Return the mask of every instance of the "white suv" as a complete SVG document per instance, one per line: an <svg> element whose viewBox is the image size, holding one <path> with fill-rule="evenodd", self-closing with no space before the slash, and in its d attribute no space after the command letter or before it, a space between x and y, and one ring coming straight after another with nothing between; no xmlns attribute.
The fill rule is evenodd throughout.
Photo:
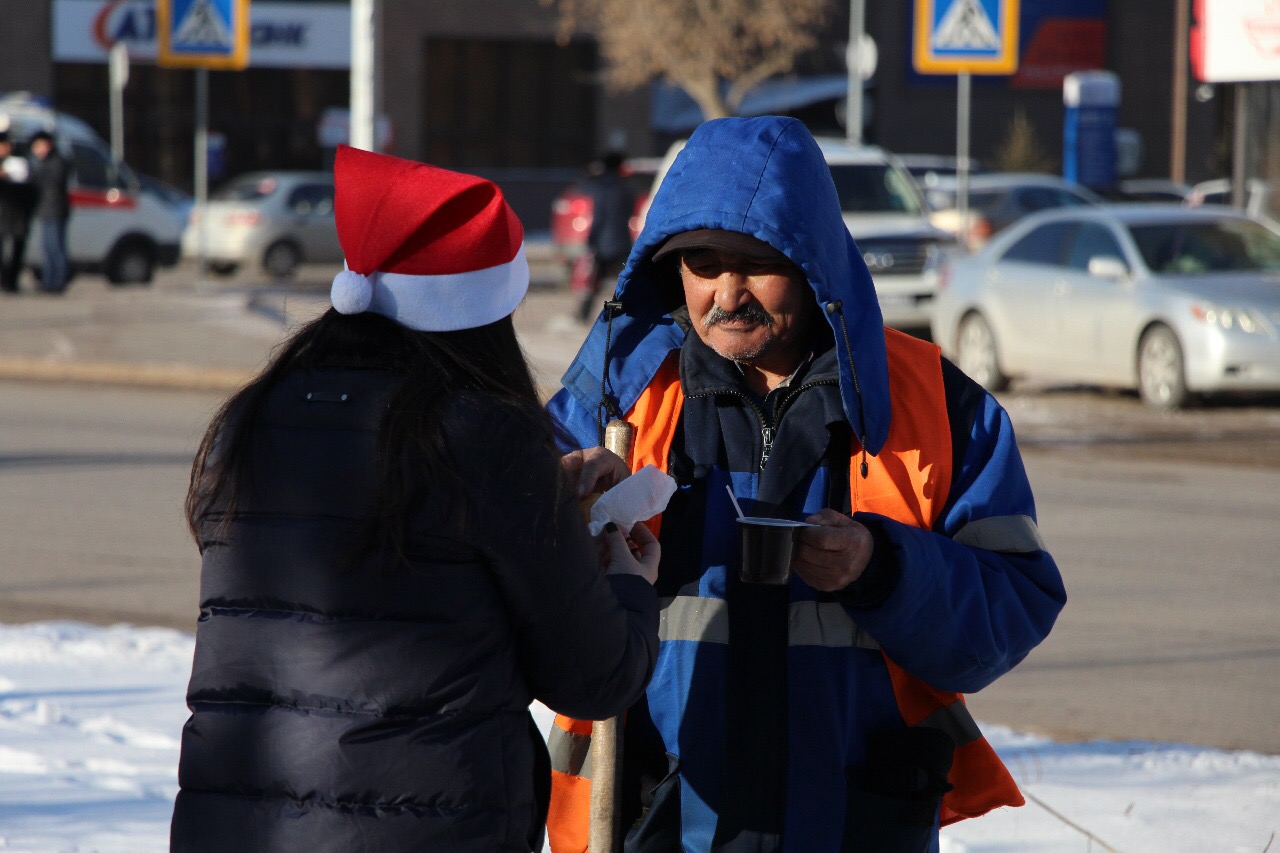
<svg viewBox="0 0 1280 853"><path fill-rule="evenodd" d="M875 146L852 146L840 139L816 138L831 171L845 222L872 274L885 325L927 337L941 263L949 253L961 251L955 237L930 224L927 204L909 172L895 157ZM671 145L653 182L649 198L653 198L663 177L684 145L684 140Z"/></svg>

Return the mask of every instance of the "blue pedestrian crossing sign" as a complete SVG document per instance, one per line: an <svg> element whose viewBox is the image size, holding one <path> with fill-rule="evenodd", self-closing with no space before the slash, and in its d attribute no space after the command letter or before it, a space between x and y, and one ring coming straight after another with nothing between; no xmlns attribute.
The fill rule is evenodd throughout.
<svg viewBox="0 0 1280 853"><path fill-rule="evenodd" d="M1018 61L1018 0L915 0L913 63L915 70L922 74L956 74L961 73L999 75L1016 73Z"/></svg>
<svg viewBox="0 0 1280 853"><path fill-rule="evenodd" d="M249 0L157 0L157 62L160 66L217 69L244 69L249 63Z"/></svg>

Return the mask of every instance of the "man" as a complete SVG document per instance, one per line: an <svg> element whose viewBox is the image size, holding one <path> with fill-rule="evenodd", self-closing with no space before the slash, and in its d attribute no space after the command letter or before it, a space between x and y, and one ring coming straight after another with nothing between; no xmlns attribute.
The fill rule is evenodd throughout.
<svg viewBox="0 0 1280 853"><path fill-rule="evenodd" d="M34 194L28 182L29 174L29 165L25 159L15 154L11 137L7 131L0 131L0 292L17 293L24 258L28 231L34 199Z"/></svg>
<svg viewBox="0 0 1280 853"><path fill-rule="evenodd" d="M592 225L587 238L587 248L594 260L591 275L579 306L579 320L586 324L599 310L598 295L602 282L615 280L626 260L632 244L630 222L635 206L635 196L624 180L620 171L625 158L620 152L610 151L602 159L603 172L590 188L590 195L593 201Z"/></svg>
<svg viewBox="0 0 1280 853"><path fill-rule="evenodd" d="M39 131L32 137L31 151L36 160L32 181L38 193L34 216L40 224L43 258L40 292L58 294L65 290L69 277L69 263L66 247L66 231L70 208L68 190L70 171L66 161L57 150L53 137L48 131Z"/></svg>
<svg viewBox="0 0 1280 853"><path fill-rule="evenodd" d="M627 713L621 794L627 851L888 851L937 849L939 825L1023 802L1016 786L969 716L958 694L978 691L1009 670L1046 636L1066 600L1061 578L1036 529L1034 505L1007 415L990 395L941 358L936 346L884 328L870 275L844 225L825 159L805 127L791 118L711 120L696 131L668 171L606 313L596 324L550 406L575 443L599 444L600 422L623 415L636 429L631 467L656 464L676 477L680 489L656 521L664 554L657 588L664 604L659 660L646 699ZM552 737L554 797L548 828L556 852L581 849L584 805L590 794L590 724L559 718ZM739 537L727 488L746 515L807 519L787 587L750 584L738 579Z"/></svg>

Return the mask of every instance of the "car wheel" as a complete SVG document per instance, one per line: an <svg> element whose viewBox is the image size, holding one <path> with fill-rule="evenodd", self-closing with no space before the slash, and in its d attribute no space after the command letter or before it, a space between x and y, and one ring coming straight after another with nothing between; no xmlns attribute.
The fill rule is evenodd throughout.
<svg viewBox="0 0 1280 853"><path fill-rule="evenodd" d="M114 285L139 284L148 284L152 281L155 263L155 252L152 246L141 240L132 240L116 246L105 264L105 273L109 282Z"/></svg>
<svg viewBox="0 0 1280 853"><path fill-rule="evenodd" d="M1175 333L1167 326L1155 325L1143 335L1139 344L1137 363L1139 395L1145 404L1161 410L1173 410L1186 405L1190 396L1186 384L1182 349Z"/></svg>
<svg viewBox="0 0 1280 853"><path fill-rule="evenodd" d="M293 243L286 241L280 241L273 244L266 250L263 260L263 267L268 274L277 279L289 277L294 273L301 259L299 250Z"/></svg>
<svg viewBox="0 0 1280 853"><path fill-rule="evenodd" d="M996 340L988 322L979 314L974 313L965 317L960 326L957 344L957 364L963 372L991 392L1003 391L1009 384L1009 379L1000 369Z"/></svg>

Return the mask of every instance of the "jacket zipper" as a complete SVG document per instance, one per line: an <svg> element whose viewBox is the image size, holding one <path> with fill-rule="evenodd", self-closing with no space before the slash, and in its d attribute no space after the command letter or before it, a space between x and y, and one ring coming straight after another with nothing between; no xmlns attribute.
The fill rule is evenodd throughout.
<svg viewBox="0 0 1280 853"><path fill-rule="evenodd" d="M756 413L761 426L762 453L757 470L762 472L770 458L776 433L777 424L791 403L802 391L824 385L837 385L837 381L825 379L802 384L781 399L777 407L775 419L770 420L761 407L752 397L736 390L724 390L703 392L687 395L687 399L710 397L725 394L737 397L749 405Z"/></svg>

